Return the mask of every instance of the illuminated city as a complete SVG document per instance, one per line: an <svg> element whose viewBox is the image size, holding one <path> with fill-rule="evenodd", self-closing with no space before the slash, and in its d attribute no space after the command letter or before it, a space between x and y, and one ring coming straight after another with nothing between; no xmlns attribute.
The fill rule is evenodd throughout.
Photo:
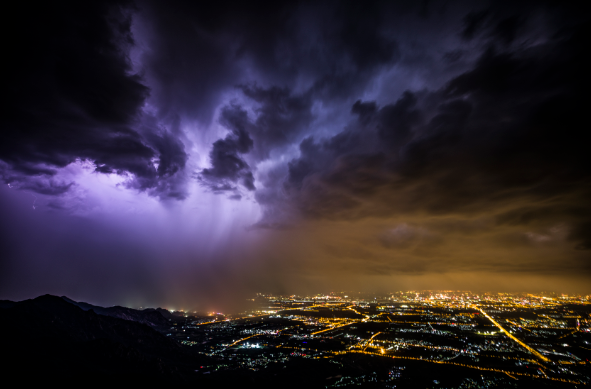
<svg viewBox="0 0 591 389"><path fill-rule="evenodd" d="M409 376L405 378L406 367L430 363L474 370L473 378L467 377L464 369L464 378L453 380L446 374L431 380L429 388L514 387L518 381L533 385L537 382L560 384L590 384L591 330L591 296L544 294L477 293L449 291L416 291L398 292L385 296L374 296L351 292L311 296L278 296L258 294L256 300L260 308L240 318L211 312L212 317L198 318L185 311L176 318L167 335L214 358L218 362L200 369L200 374L220 374L224 371L239 369L257 371L295 359L324 360L340 366L358 355L363 355L388 359L389 370L383 367L371 376L349 375L344 367L340 374L327 378L327 387L340 387L362 382L388 383L384 387L413 387Z"/></svg>

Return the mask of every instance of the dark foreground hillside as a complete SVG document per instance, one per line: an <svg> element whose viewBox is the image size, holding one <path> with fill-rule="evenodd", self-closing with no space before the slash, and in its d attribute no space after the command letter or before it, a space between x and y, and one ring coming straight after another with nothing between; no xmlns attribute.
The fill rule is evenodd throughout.
<svg viewBox="0 0 591 389"><path fill-rule="evenodd" d="M194 380L193 374L195 366L201 365L207 358L192 352L144 323L96 314L93 309L85 310L59 297L46 295L37 298L16 303L4 302L0 306L0 328L3 359L7 362L2 369L11 374L17 374L23 381L57 381L74 383L104 381L113 382L113 380L139 382L188 382ZM162 315L160 323L166 319Z"/></svg>

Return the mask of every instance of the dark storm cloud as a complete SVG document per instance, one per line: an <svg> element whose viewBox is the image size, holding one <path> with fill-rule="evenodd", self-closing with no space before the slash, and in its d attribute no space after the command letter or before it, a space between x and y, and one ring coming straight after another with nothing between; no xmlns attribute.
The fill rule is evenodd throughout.
<svg viewBox="0 0 591 389"><path fill-rule="evenodd" d="M139 180L131 185L143 189L152 188L154 195L159 180L170 176L183 167L186 159L182 144L166 135L147 134L148 140L138 129L143 119L140 110L149 92L138 75L132 74L126 52L134 43L130 31L132 4L125 2L94 2L87 4L66 1L12 10L15 21L4 26L4 32L7 73L5 86L6 102L2 123L3 129L0 144L0 158L11 166L12 176L19 172L22 176L11 178L21 181L30 176L49 175L77 160L88 160L96 166L96 173L132 174ZM36 190L35 178L31 178L30 189ZM157 171L154 167L154 159L161 161ZM40 193L50 193L43 189L38 189ZM50 191L56 195L62 191Z"/></svg>
<svg viewBox="0 0 591 389"><path fill-rule="evenodd" d="M413 127L417 125L421 118L420 111L416 108L417 100L416 96L407 90L403 95L394 105L390 105L383 107L380 111L380 115L378 127L378 135L387 145L389 149L399 149L402 145L406 144L412 135Z"/></svg>
<svg viewBox="0 0 591 389"><path fill-rule="evenodd" d="M203 170L198 177L203 183L215 192L223 192L236 189L235 184L240 183L249 190L255 190L254 176L250 167L240 154L250 153L249 157L256 162L268 159L272 151L276 151L292 145L295 140L305 131L313 119L312 109L312 99L309 92L303 95L295 95L287 88L272 87L267 89L262 88L256 85L243 85L239 87L247 99L256 105L254 109L256 118L250 119L247 112L243 107L236 104L231 104L223 107L220 116L220 123L231 131L228 136L215 142L210 153L212 168ZM258 201L265 203L264 194L258 193ZM240 200L241 196L233 195L232 199ZM277 185L279 180L274 180L269 185Z"/></svg>
<svg viewBox="0 0 591 389"><path fill-rule="evenodd" d="M356 102L351 109L358 118L358 124L329 139L315 141L310 138L301 143L301 156L290 163L287 185L292 190L301 210L313 217L356 219L371 216L387 217L392 215L425 212L432 214L483 214L508 207L520 208L527 200L538 204L539 213L550 213L554 217L530 216L540 223L566 221L574 226L570 236L579 249L587 247L589 204L589 176L585 161L587 152L580 123L586 122L584 103L588 90L580 45L588 31L588 25L580 24L566 30L561 25L561 35L545 43L517 51L503 50L493 45L484 50L473 69L452 79L441 90L419 94L407 91L394 103L379 108L372 102ZM343 143L342 139L373 138L383 141L370 153L361 141ZM560 212L562 202L572 202L585 211L577 214ZM503 47L507 42L506 36L496 36Z"/></svg>
<svg viewBox="0 0 591 389"><path fill-rule="evenodd" d="M495 4L491 4L489 8L482 10L469 12L463 19L464 24L461 36L468 41L478 37L490 38L497 43L506 46L512 44L519 35L527 27L528 21L534 15L541 10L548 12L556 11L560 14L563 10L557 9L552 10L551 6L545 9L543 6L539 8L531 8L525 3L516 2L512 4L504 4L500 3Z"/></svg>
<svg viewBox="0 0 591 389"><path fill-rule="evenodd" d="M486 11L472 12L468 13L464 18L464 27L462 31L462 37L469 40L473 38L482 29L485 22L489 15L489 12L485 10Z"/></svg>
<svg viewBox="0 0 591 389"><path fill-rule="evenodd" d="M384 27L400 17L400 13L394 12L392 8L379 3L368 3L342 2L329 12L323 13L321 8L320 14L324 17L321 23L314 28L319 28L319 35L325 38L324 44L315 47L311 54L316 66L321 65L315 69L317 80L312 88L316 95L323 99L338 100L347 99L353 94L361 92L359 88L363 86L380 68L387 65L391 66L400 60L401 56L399 45L396 39L383 31ZM300 61L309 61L309 56L300 56ZM305 64L306 67L314 67L310 64Z"/></svg>
<svg viewBox="0 0 591 389"><path fill-rule="evenodd" d="M310 93L295 97L288 88L273 87L266 89L255 86L241 86L244 95L259 105L255 110L257 115L256 120L252 123L250 131L255 141L255 148L258 158L263 159L267 158L272 149L291 144L299 134L303 132L313 119L311 110L312 100Z"/></svg>
<svg viewBox="0 0 591 389"><path fill-rule="evenodd" d="M215 192L223 192L236 190L236 184L240 183L249 191L254 190L254 178L249 166L240 155L249 152L253 146L253 142L247 129L250 123L247 116L247 112L237 105L224 107L221 115L220 122L231 131L226 137L215 142L209 155L212 167L204 169L198 174L198 178L202 184ZM233 199L240 199L235 193Z"/></svg>
<svg viewBox="0 0 591 389"><path fill-rule="evenodd" d="M56 182L52 180L46 182L37 180L29 180L23 185L18 188L22 189L26 189L31 190L38 193L46 195L60 195L68 191L74 184L73 182L65 183Z"/></svg>
<svg viewBox="0 0 591 389"><path fill-rule="evenodd" d="M162 2L153 2L141 2L138 6L139 12L136 18L136 33L140 35L147 46L147 50L143 50L139 59L143 71L150 82L153 93L152 100L160 116L173 115L178 114L206 122L211 120L212 113L218 102L219 94L229 85L238 81L239 67L235 62L233 36L229 36L223 29L227 20L221 16L225 9L232 14L234 6L216 8L212 3L206 4L180 1Z"/></svg>
<svg viewBox="0 0 591 389"><path fill-rule="evenodd" d="M238 84L244 96L255 105L255 117L243 117L243 128L255 142L248 158L254 162L268 158L273 150L280 149L298 141L314 119L312 108L314 101L325 100L330 105L333 99L348 99L349 94L360 89L380 67L397 62L401 56L395 39L383 31L388 22L382 15L383 5L375 4L364 6L346 3L318 4L304 2L264 3L217 2L206 5L179 1L167 3L154 2L141 4L137 31L148 43L150 50L144 50L141 57L142 67L153 91L151 99L161 115L178 114L207 123L223 92ZM234 152L235 140L223 139L215 143L210 153L212 168L201 172L202 182L218 193L234 190L239 182L250 190L254 189L254 175L239 151ZM293 84L301 76L307 86L303 91L295 92ZM262 85L252 84L258 77L263 80Z"/></svg>
<svg viewBox="0 0 591 389"><path fill-rule="evenodd" d="M220 103L223 93L237 84L245 84L260 80L267 93L275 93L278 98L300 104L291 97L277 95L301 80L321 99L348 99L350 93L358 93L379 68L396 63L401 58L398 42L384 30L391 22L384 11L393 19L402 18L389 5L377 3L251 2L221 1L207 4L182 1L158 2L140 2L137 32L146 42L148 49L143 51L140 59L143 70L154 92L152 98L161 115L176 113L208 123L216 106ZM261 88L248 88L244 91L255 99L264 98Z"/></svg>

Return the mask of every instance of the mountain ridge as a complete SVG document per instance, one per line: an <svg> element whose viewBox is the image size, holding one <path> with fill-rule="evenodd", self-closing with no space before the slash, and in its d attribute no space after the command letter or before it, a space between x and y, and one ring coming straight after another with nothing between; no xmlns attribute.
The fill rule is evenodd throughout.
<svg viewBox="0 0 591 389"><path fill-rule="evenodd" d="M86 311L92 310L97 314L119 318L121 319L134 321L149 325L156 328L168 327L170 319L174 316L169 311L162 308L150 308L143 310L138 310L121 306L105 307L98 306L84 302L78 302L65 296L60 296L63 300L80 308Z"/></svg>
<svg viewBox="0 0 591 389"><path fill-rule="evenodd" d="M209 362L209 358L195 353L155 329L145 321L129 320L115 316L127 311L98 307L84 304L86 310L59 296L45 295L32 299L0 305L0 336L5 354L11 356L5 370L17 372L29 377L31 369L35 370L37 377L75 382L89 376L109 381L116 380L135 383L142 380L151 383L163 381L183 382L192 381L195 367ZM159 312L148 312L149 316L158 315L168 322ZM94 309L110 313L106 315L97 313ZM141 315L132 317L139 319Z"/></svg>

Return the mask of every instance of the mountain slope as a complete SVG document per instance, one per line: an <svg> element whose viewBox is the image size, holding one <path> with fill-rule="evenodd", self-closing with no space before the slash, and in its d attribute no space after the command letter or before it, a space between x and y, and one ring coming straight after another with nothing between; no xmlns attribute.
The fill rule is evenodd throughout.
<svg viewBox="0 0 591 389"><path fill-rule="evenodd" d="M4 355L11 356L5 370L22 375L30 381L34 376L45 382L49 380L70 381L92 377L97 380L110 381L114 379L128 382L185 382L194 380L194 367L209 361L205 357L191 353L190 349L184 347L145 324L95 313L93 309L85 310L59 297L46 295L35 299L18 302L0 309L0 336Z"/></svg>
<svg viewBox="0 0 591 389"><path fill-rule="evenodd" d="M163 329L169 325L169 320L172 316L172 314L166 310L159 308L156 310L153 309L139 310L118 306L110 307L106 308L82 302L77 302L64 296L60 297L65 301L74 305L75 305L85 311L93 310L97 314L119 318L121 319L134 321L152 326L159 329Z"/></svg>

